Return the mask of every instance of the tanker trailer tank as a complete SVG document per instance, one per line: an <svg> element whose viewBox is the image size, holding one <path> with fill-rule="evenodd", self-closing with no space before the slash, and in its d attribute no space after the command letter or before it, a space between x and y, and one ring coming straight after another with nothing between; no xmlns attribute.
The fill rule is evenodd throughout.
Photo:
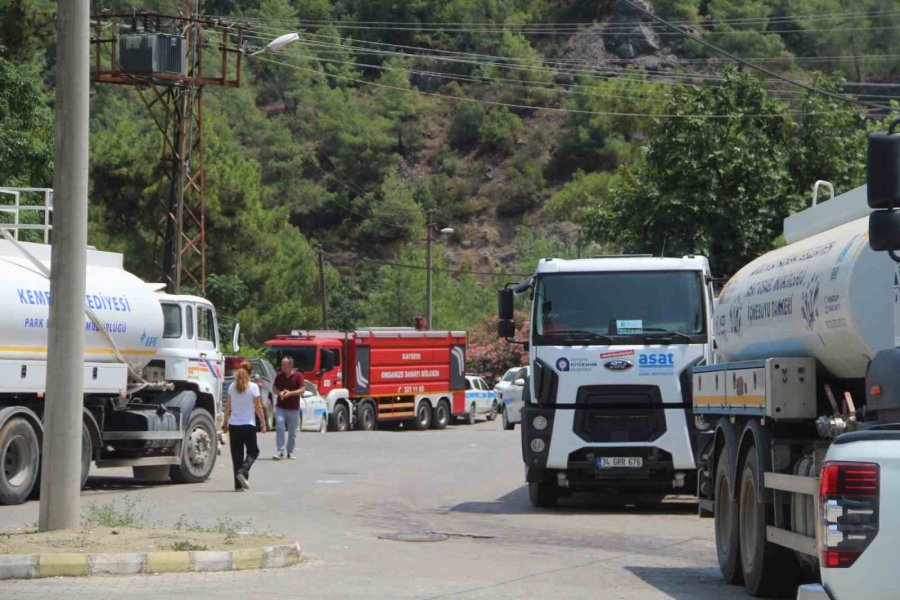
<svg viewBox="0 0 900 600"><path fill-rule="evenodd" d="M715 328L717 346L716 363L763 359L774 356L815 358L833 376L840 379L864 378L868 364L878 351L895 345L894 264L886 254L872 251L868 243L868 218L861 218L811 236L768 253L750 263L733 276L719 296L716 309Z"/></svg>
<svg viewBox="0 0 900 600"><path fill-rule="evenodd" d="M106 328L119 351L135 372L139 373L154 358L163 330L163 313L154 287L122 269L122 255L91 250L88 258L85 306L93 311ZM49 279L13 244L0 244L0 304L4 309L0 314L0 359L45 361L47 357L50 294ZM119 362L115 350L95 323L85 315L85 361L101 363ZM21 243L22 248L49 269L50 249L48 245Z"/></svg>

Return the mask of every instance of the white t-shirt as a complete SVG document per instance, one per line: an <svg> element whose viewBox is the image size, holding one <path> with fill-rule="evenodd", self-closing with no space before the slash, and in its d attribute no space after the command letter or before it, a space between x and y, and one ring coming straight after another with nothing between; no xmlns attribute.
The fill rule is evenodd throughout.
<svg viewBox="0 0 900 600"><path fill-rule="evenodd" d="M255 405L254 398L259 397L260 393L259 387L254 383L250 382L247 389L242 393L238 393L235 383L230 384L227 393L231 399L231 411L229 421L229 426L251 425L255 425Z"/></svg>

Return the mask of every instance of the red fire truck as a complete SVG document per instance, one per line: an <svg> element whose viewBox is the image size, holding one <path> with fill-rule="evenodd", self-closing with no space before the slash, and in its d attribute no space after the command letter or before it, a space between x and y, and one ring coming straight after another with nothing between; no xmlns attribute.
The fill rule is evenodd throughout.
<svg viewBox="0 0 900 600"><path fill-rule="evenodd" d="M465 367L466 333L462 331L420 331L410 328L371 328L348 332L326 331L294 331L289 335L280 335L266 343L275 365L285 356L293 357L295 368L316 385L328 404L331 431L345 431L353 427L362 430L374 430L378 423L405 421L414 421L417 429L444 429L453 417L465 415Z"/></svg>

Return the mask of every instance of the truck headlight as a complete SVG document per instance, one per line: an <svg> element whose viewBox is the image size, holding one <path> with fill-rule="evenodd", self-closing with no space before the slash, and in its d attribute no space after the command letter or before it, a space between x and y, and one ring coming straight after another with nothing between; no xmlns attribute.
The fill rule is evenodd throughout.
<svg viewBox="0 0 900 600"><path fill-rule="evenodd" d="M543 439L535 438L530 442L530 446L531 450L535 453L542 453L546 449L546 445Z"/></svg>
<svg viewBox="0 0 900 600"><path fill-rule="evenodd" d="M534 417L532 424L533 428L538 431L542 431L546 429L548 425L547 418L541 415L539 415Z"/></svg>

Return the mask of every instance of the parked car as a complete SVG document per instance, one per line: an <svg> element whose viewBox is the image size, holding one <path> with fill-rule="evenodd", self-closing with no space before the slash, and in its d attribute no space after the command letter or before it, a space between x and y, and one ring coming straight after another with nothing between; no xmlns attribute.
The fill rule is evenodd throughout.
<svg viewBox="0 0 900 600"><path fill-rule="evenodd" d="M498 379L494 387L497 397L500 398L503 392L517 379L524 379L527 375L528 367L514 367L507 370L502 377Z"/></svg>
<svg viewBox="0 0 900 600"><path fill-rule="evenodd" d="M530 372L530 367L523 367L516 372L517 378L510 383L500 395L501 413L501 417L504 430L513 430L516 424L521 422L521 412L523 405L524 396L527 392L527 383Z"/></svg>
<svg viewBox="0 0 900 600"><path fill-rule="evenodd" d="M478 415L484 415L488 421L493 421L496 417L499 409L499 405L496 392L490 387L484 379L476 375L468 374L466 377L466 392L465 392L467 412L465 421L469 424L474 424Z"/></svg>
<svg viewBox="0 0 900 600"><path fill-rule="evenodd" d="M275 402L274 383L276 372L272 365L266 360L259 358L250 358L245 360L251 364L253 375L253 380L260 388L261 399L269 430L274 430L275 423L274 412ZM224 409L224 403L226 394L229 387L234 380L233 372L226 371L226 375L223 380L222 406L220 407L220 411ZM261 428L261 424L257 424L257 428Z"/></svg>
<svg viewBox="0 0 900 600"><path fill-rule="evenodd" d="M313 382L305 381L305 390L300 399L300 427L301 431L317 431L323 433L327 431L329 414L328 413L326 400L319 395L317 387Z"/></svg>
<svg viewBox="0 0 900 600"><path fill-rule="evenodd" d="M818 525L821 584L802 585L798 591L798 600L845 600L852 599L885 600L898 598L895 559L900 549L900 511L896 510L895 500L900 494L900 423L840 435L828 449L820 478L819 500L821 516Z"/></svg>

